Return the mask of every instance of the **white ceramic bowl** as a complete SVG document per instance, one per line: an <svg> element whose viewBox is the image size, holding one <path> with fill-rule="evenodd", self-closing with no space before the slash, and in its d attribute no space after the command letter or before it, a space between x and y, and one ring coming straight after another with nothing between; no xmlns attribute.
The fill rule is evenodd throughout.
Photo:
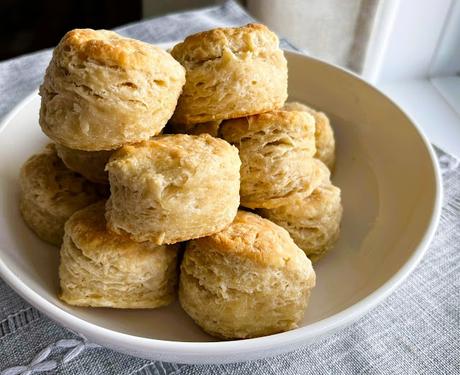
<svg viewBox="0 0 460 375"><path fill-rule="evenodd" d="M221 363L254 359L292 350L348 324L361 316L392 292L414 268L423 255L433 235L440 215L441 195L440 177L433 151L423 134L401 109L376 89L344 70L296 53L286 52L289 63L289 98L306 102L328 114L335 128L338 150L334 183L342 189L344 212L341 235L335 249L316 266L317 281L308 310L298 329L270 336L248 340L217 342L199 330L177 304L153 311L74 308L59 301L56 296L57 287L58 250L40 241L22 222L18 209L18 171L23 162L47 142L38 125L39 97L35 92L10 114L0 126L0 275L24 298L55 321L82 334L92 341L119 351L150 359L187 363Z"/></svg>

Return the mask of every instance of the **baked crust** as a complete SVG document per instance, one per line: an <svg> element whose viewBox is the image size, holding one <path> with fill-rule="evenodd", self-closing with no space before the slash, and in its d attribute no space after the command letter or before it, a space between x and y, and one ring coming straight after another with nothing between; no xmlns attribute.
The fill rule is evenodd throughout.
<svg viewBox="0 0 460 375"><path fill-rule="evenodd" d="M242 162L240 195L242 205L251 208L269 208L278 205L278 200L299 191L309 194L324 181L329 179L330 173L323 163L313 157L316 151L314 134L315 130L314 118L305 112L272 111L266 113L222 122L219 132L220 136L238 148Z"/></svg>
<svg viewBox="0 0 460 375"><path fill-rule="evenodd" d="M115 232L120 233L126 232L134 239L138 241L150 240L158 244L179 242L211 234L219 231L232 222L239 205L239 176L240 162L237 149L223 140L206 135L196 136L178 134L160 136L135 145L123 147L112 156L106 167L108 171L112 194L107 204L107 218L109 227Z"/></svg>
<svg viewBox="0 0 460 375"><path fill-rule="evenodd" d="M71 215L78 210L101 199L104 193L104 189L88 181L82 176L66 168L57 155L55 145L50 143L41 153L31 156L23 165L20 172L20 182L21 192L20 211L27 225L44 241L57 246L61 244L64 231L64 224Z"/></svg>
<svg viewBox="0 0 460 375"><path fill-rule="evenodd" d="M264 26L256 23L237 28L221 28L207 31L190 36L173 48L171 53L186 69L186 83L172 119L173 122L186 125L240 117L264 112L282 107L287 97L287 63L279 44L278 37Z"/></svg>
<svg viewBox="0 0 460 375"><path fill-rule="evenodd" d="M76 29L67 33L55 49L40 89L42 99L40 113L40 125L45 134L58 143L70 148L88 151L113 150L125 144L145 140L161 132L173 112L185 81L185 70L171 55L155 46L135 40L122 37L116 33L104 30Z"/></svg>
<svg viewBox="0 0 460 375"><path fill-rule="evenodd" d="M189 36L182 42L173 47L171 52L174 57L180 61L191 62L197 63L222 57L226 51L230 51L235 54L246 53L251 53L256 54L260 53L275 52L279 50L279 42L277 36L264 25L253 23L241 27L231 28L218 28L194 34Z"/></svg>
<svg viewBox="0 0 460 375"><path fill-rule="evenodd" d="M55 144L56 150L58 155L66 166L69 169L80 174L92 182L107 184L108 182L108 175L104 168L113 152L114 151L86 151L71 149L62 145Z"/></svg>
<svg viewBox="0 0 460 375"><path fill-rule="evenodd" d="M179 298L183 308L203 330L214 336L225 339L258 337L284 331L295 328L302 317L306 308L311 290L315 284L315 273L310 262L301 249L297 247L284 229L267 220L249 212L239 211L233 223L222 231L211 236L190 241L187 246L181 268Z"/></svg>
<svg viewBox="0 0 460 375"><path fill-rule="evenodd" d="M147 241L142 243L134 242L126 236L119 235L112 233L107 230L104 216L105 202L101 201L77 212L66 222L64 240L61 250L61 261L59 271L61 289L60 298L68 304L82 306L125 308L154 308L169 304L175 297L175 287L177 280L177 255L179 247L177 245L159 246Z"/></svg>
<svg viewBox="0 0 460 375"><path fill-rule="evenodd" d="M307 256L314 262L318 260L329 250L330 250L338 238L340 230L340 226L343 210L341 202L341 189L329 183L320 186L313 191L311 195L306 195L303 193L297 193L281 200L276 208L268 209L260 209L256 212L284 228L288 231L297 245L304 250Z"/></svg>
<svg viewBox="0 0 460 375"><path fill-rule="evenodd" d="M299 102L289 102L284 105L283 110L292 111L304 111L315 117L315 130L316 150L315 157L322 161L331 170L333 170L335 162L335 142L334 133L328 117L323 112L317 111Z"/></svg>

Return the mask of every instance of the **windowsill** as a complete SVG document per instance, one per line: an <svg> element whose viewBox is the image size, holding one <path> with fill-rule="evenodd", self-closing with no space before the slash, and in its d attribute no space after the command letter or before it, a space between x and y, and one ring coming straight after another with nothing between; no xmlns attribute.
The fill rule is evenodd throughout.
<svg viewBox="0 0 460 375"><path fill-rule="evenodd" d="M403 108L422 129L433 144L459 158L460 158L460 102L459 98L460 86L460 77L453 76L451 77L438 77L430 79L421 79L382 83L377 86Z"/></svg>

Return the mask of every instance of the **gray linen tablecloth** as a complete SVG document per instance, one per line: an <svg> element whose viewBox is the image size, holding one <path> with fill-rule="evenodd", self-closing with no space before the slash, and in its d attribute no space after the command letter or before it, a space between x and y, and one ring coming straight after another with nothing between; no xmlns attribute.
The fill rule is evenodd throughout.
<svg viewBox="0 0 460 375"><path fill-rule="evenodd" d="M80 337L53 322L27 303L0 280L0 374L5 375L38 373L75 374L245 374L375 374L460 374L460 272L460 171L457 160L437 149L443 171L445 196L441 222L434 240L422 262L400 288L381 304L356 323L332 335L304 348L282 356L250 362L225 365L196 366L147 361L115 352L86 342ZM251 21L250 17L232 1L221 6L198 11L177 14L129 25L118 29L122 34L155 43L178 40L191 33L214 27L240 25ZM0 63L0 117L4 116L16 104L39 85L51 55L47 50Z"/></svg>

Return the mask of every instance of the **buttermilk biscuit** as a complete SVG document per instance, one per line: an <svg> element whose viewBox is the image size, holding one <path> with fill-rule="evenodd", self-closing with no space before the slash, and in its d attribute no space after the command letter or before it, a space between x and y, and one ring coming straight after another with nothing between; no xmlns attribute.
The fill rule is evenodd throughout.
<svg viewBox="0 0 460 375"><path fill-rule="evenodd" d="M61 244L66 220L75 212L101 199L101 193L96 185L88 181L80 175L67 169L57 155L54 144L49 144L42 153L30 157L22 167L20 174L20 182L21 190L20 211L27 225L43 240L57 246Z"/></svg>
<svg viewBox="0 0 460 375"><path fill-rule="evenodd" d="M223 140L206 135L196 136L179 134L161 136L135 145L123 147L112 156L106 167L109 173L111 196L107 204L107 218L110 229L118 233L128 233L134 240L141 241L149 240L159 244L179 242L212 234L219 231L232 222L239 205L239 176L240 162L237 149Z"/></svg>
<svg viewBox="0 0 460 375"><path fill-rule="evenodd" d="M163 246L157 246L150 242L137 243L125 236L112 233L107 230L104 215L105 202L99 202L75 213L66 223L64 239L60 253L60 262L59 273L61 290L60 297L63 301L72 305L83 306L123 308L154 308L169 304L175 297L175 288L177 280L177 245Z"/></svg>
<svg viewBox="0 0 460 375"><path fill-rule="evenodd" d="M187 125L188 124L169 123L170 127L171 133L188 134L193 135L208 134L214 137L219 137L219 130L222 119L217 121L211 121L197 124L193 124Z"/></svg>
<svg viewBox="0 0 460 375"><path fill-rule="evenodd" d="M71 149L62 145L57 144L55 145L58 155L66 166L66 167L75 172L79 173L89 180L96 183L108 183L108 175L104 168L113 152L114 151L86 151Z"/></svg>
<svg viewBox="0 0 460 375"><path fill-rule="evenodd" d="M249 212L239 211L233 223L221 232L210 236L191 241L187 245L181 268L179 298L183 308L203 330L214 336L226 339L256 337L294 329L303 317L310 293L315 284L315 274L310 261L302 250L298 248L285 230L273 223Z"/></svg>
<svg viewBox="0 0 460 375"><path fill-rule="evenodd" d="M340 227L340 223L342 215L341 192L339 188L327 183L315 189L311 195L306 195L302 193L295 194L283 199L281 203L278 207L270 209L259 209L258 213L286 229L290 234L297 245L304 250L307 256L314 262L324 255L326 251L330 249L338 238Z"/></svg>
<svg viewBox="0 0 460 375"><path fill-rule="evenodd" d="M241 185L240 192L242 205L251 208L268 208L276 206L278 199L300 190L310 193L324 180L329 178L329 171L319 160L312 158L316 151L314 134L315 130L314 118L306 112L271 111L263 114L225 121L220 125L220 136L238 148L242 163L241 172Z"/></svg>
<svg viewBox="0 0 460 375"><path fill-rule="evenodd" d="M171 53L186 69L186 82L172 121L184 124L192 124L239 117L263 112L282 107L287 97L287 63L283 53L279 46L279 41L276 35L263 25L257 24L250 24L243 27L235 28L219 28L189 36L184 41L173 48Z"/></svg>
<svg viewBox="0 0 460 375"><path fill-rule="evenodd" d="M289 102L284 105L283 109L289 111L304 111L314 116L316 124L315 136L316 142L316 152L315 157L322 161L331 170L333 169L335 162L335 142L334 133L327 116L323 112L319 112L303 104L296 102Z"/></svg>
<svg viewBox="0 0 460 375"><path fill-rule="evenodd" d="M135 40L122 37L113 32L104 30L75 29L66 34L55 49L40 89L41 98L40 124L43 131L56 142L71 148L89 151L108 150L115 149L124 144L145 140L159 133L172 115L185 80L185 70L171 55L157 47Z"/></svg>

